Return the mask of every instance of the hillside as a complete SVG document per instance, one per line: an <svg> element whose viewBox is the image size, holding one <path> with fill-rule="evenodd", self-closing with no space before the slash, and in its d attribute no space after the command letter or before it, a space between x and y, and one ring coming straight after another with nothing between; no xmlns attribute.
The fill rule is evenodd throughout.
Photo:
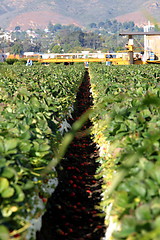
<svg viewBox="0 0 160 240"><path fill-rule="evenodd" d="M111 19L116 18L120 21L134 21L138 24L144 24L147 20L149 15L144 12L147 10L150 16L155 16L160 22L159 10L160 12L160 0L148 0L150 1L142 0L113 0L71 0L8 0L1 0L0 11L0 27L11 29L18 25L23 29L30 28L43 28L47 26L50 21L54 24L58 23L65 24L75 24L81 26L85 26L92 22L97 22L104 21L107 19Z"/></svg>

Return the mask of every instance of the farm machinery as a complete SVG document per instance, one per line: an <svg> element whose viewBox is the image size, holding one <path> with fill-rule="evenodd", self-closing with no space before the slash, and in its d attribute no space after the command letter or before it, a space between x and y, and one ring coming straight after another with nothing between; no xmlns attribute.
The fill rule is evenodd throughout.
<svg viewBox="0 0 160 240"><path fill-rule="evenodd" d="M93 62L97 62L106 63L106 65L119 65L142 64L159 64L160 62L160 32L146 32L130 33L125 32L118 34L123 37L129 36L128 37L128 41L125 46L126 50L122 52L111 53L109 52L105 53L101 53L100 51L96 53L91 53L87 51L83 51L80 53L70 53L56 54L52 53L44 54L36 54L32 53L29 55L20 56L18 55L10 55L6 58L11 59L17 59L26 60L30 59L34 62L38 62L43 64L56 63L72 64L78 62L88 63ZM145 36L144 37L144 47L143 51L139 52L135 52L134 45L133 41L134 43L133 37L137 35Z"/></svg>

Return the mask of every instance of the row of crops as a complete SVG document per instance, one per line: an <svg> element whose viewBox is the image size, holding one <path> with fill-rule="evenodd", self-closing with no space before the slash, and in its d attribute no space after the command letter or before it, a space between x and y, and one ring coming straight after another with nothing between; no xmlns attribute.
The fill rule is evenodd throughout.
<svg viewBox="0 0 160 240"><path fill-rule="evenodd" d="M103 178L103 191L101 207L105 213L106 235L104 240L156 240L160 239L160 162L160 121L159 117L160 111L160 66L152 65L126 66L107 66L95 63L90 65L89 70L91 81L91 88L94 104L90 117L93 124L92 131L93 139L99 147L99 160L100 166L97 172L100 178ZM56 155L64 134L70 127L66 120L72 113L77 92L85 73L84 65L77 64L70 66L53 65L47 66L35 65L28 67L21 65L10 66L6 65L0 65L0 236L1 240L15 239L30 240L35 239L35 231L41 228L41 217L45 210L47 200L53 192L57 184L57 174L55 168L48 172L48 164L52 161L52 165L56 165Z"/></svg>
<svg viewBox="0 0 160 240"><path fill-rule="evenodd" d="M107 227L105 239L110 240L126 239L129 240L160 240L160 143L160 67L153 65L125 66L111 66L107 67L99 64L92 64L89 69L90 73L93 98L94 98L94 111L91 117L94 126L92 130L94 138L100 149L100 154L99 161L102 165L98 170L98 175L104 179L103 188L103 200L101 204L106 214L105 222Z"/></svg>
<svg viewBox="0 0 160 240"><path fill-rule="evenodd" d="M41 225L41 217L44 211L47 198L50 197L57 184L56 173L54 168L49 172L45 171L50 161L54 162L54 157L65 131L70 127L66 120L72 112L77 90L84 76L84 66L78 64L74 66L63 66L59 65L47 66L36 66L28 67L21 65L8 66L4 65L0 65L0 240L15 239L35 239L35 231L39 229Z"/></svg>

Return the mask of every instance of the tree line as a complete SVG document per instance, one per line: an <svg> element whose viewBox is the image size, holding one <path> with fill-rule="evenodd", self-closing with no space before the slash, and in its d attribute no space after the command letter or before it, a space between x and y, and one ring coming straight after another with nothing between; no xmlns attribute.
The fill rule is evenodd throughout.
<svg viewBox="0 0 160 240"><path fill-rule="evenodd" d="M22 54L25 52L52 52L56 53L71 52L78 52L83 50L96 51L100 50L103 51L111 51L124 50L126 39L119 37L119 32L124 30L133 31L142 31L143 29L136 26L134 22L128 21L130 22L121 23L116 20L106 20L105 22L93 23L89 24L88 28L81 29L81 28L74 25L67 25L55 24L49 23L46 29L35 29L37 30L30 29L30 34L27 33L27 31L21 31L20 27L17 25L12 33L13 42L0 42L0 49L4 49L4 50L14 54Z"/></svg>

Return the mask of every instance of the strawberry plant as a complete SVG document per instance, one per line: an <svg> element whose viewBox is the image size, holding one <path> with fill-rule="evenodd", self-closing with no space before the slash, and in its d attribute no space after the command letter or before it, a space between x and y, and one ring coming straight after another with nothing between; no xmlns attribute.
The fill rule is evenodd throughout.
<svg viewBox="0 0 160 240"><path fill-rule="evenodd" d="M94 139L100 147L100 156L99 160L101 164L99 171L99 175L103 177L104 181L103 190L103 199L102 206L106 213L106 220L107 230L105 240L115 239L128 239L136 240L140 239L151 240L156 240L160 238L159 225L159 218L160 214L159 201L159 173L160 139L160 123L159 119L160 107L160 99L159 101L160 92L159 88L160 74L159 66L152 65L130 66L106 66L95 64L90 67L90 72L95 111L92 115Z"/></svg>
<svg viewBox="0 0 160 240"><path fill-rule="evenodd" d="M66 119L70 116L77 90L84 74L83 65L71 66L51 66L47 67L43 66L33 66L32 68L16 65L13 66L0 67L0 100L1 98L0 109L1 113L0 118L0 197L1 202L0 211L0 239L18 238L22 239L25 238L30 240L35 238L35 230L39 229L41 225L41 217L43 213L47 199L54 190L57 183L55 168L46 175L41 174L43 170L54 157L57 147L61 141L63 132L60 132L61 126ZM31 224L30 230L25 233Z"/></svg>

